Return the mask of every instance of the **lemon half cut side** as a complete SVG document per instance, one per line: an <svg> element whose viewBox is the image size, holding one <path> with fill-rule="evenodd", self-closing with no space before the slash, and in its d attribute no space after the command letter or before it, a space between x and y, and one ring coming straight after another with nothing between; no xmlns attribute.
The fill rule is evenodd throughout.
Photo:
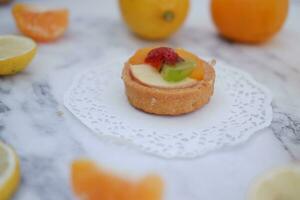
<svg viewBox="0 0 300 200"><path fill-rule="evenodd" d="M0 75L9 75L17 73L21 71L26 68L36 54L36 50L37 46L35 42L31 39L26 37L21 36L9 35L3 35L1 36L0 37Z"/></svg>
<svg viewBox="0 0 300 200"><path fill-rule="evenodd" d="M20 177L19 160L16 154L12 148L5 144L0 141L0 200L9 200L18 187L20 181Z"/></svg>
<svg viewBox="0 0 300 200"><path fill-rule="evenodd" d="M258 178L251 187L249 192L249 196L248 200L300 200L300 164L295 164L276 169L269 172Z"/></svg>

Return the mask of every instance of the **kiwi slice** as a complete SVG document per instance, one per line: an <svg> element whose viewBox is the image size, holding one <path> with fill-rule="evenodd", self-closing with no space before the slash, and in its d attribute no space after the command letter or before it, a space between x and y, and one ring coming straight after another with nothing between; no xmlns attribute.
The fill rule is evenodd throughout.
<svg viewBox="0 0 300 200"><path fill-rule="evenodd" d="M196 62L195 62L191 60L185 60L173 65L164 64L164 65L161 72L163 79L169 82L178 82L184 79L190 75L195 67L196 67Z"/></svg>

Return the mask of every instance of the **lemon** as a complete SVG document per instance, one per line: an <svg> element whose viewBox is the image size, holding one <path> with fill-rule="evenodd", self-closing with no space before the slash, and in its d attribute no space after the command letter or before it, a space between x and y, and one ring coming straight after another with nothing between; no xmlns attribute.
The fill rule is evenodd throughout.
<svg viewBox="0 0 300 200"><path fill-rule="evenodd" d="M283 167L279 169L273 170L259 178L256 181L251 188L249 194L249 200L300 200L300 165L292 165L290 166Z"/></svg>
<svg viewBox="0 0 300 200"><path fill-rule="evenodd" d="M14 74L23 70L28 65L35 55L36 53L36 43L32 40L26 37L21 36L5 35L4 36L0 36L0 75L9 75Z"/></svg>
<svg viewBox="0 0 300 200"><path fill-rule="evenodd" d="M158 40L165 39L169 37L177 31L183 24L189 12L190 0L119 0L119 5L122 17L124 21L130 30L142 38L150 40Z"/></svg>
<svg viewBox="0 0 300 200"><path fill-rule="evenodd" d="M16 189L19 184L20 178L19 161L17 156L13 150L8 146L0 142L0 200L6 200L10 199L10 198Z"/></svg>

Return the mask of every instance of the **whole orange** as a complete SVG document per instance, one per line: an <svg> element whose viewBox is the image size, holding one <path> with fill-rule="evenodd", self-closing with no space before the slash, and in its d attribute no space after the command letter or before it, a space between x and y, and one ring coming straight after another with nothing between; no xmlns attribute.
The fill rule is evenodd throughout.
<svg viewBox="0 0 300 200"><path fill-rule="evenodd" d="M168 37L178 30L178 29L183 23L188 13L189 7L189 0L119 0L119 4L122 16L129 29L136 34L141 37L146 39L155 40L164 39Z"/></svg>
<svg viewBox="0 0 300 200"><path fill-rule="evenodd" d="M288 8L289 0L211 0L211 12L213 20L220 34L226 38L239 42L252 43L256 43L263 42L272 37L276 33L280 30L284 23L288 12Z"/></svg>

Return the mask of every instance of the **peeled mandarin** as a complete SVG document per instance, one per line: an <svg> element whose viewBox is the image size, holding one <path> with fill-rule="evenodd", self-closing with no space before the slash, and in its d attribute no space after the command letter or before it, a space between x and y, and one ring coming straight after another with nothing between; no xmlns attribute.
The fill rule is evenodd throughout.
<svg viewBox="0 0 300 200"><path fill-rule="evenodd" d="M139 181L133 181L106 171L102 169L97 165L93 162L86 160L78 160L73 162L71 174L72 180L73 189L77 196L83 198L86 200L148 200L161 200L163 191L163 184L161 178L157 176L153 175L147 176Z"/></svg>
<svg viewBox="0 0 300 200"><path fill-rule="evenodd" d="M37 41L43 42L47 42L52 41L58 38L63 35L67 28L68 24L69 13L67 9L49 9L43 8L33 5L26 4L20 3L16 3L12 9L12 13L15 19L17 26L22 33L27 36Z"/></svg>
<svg viewBox="0 0 300 200"><path fill-rule="evenodd" d="M197 66L192 72L189 77L195 79L199 80L203 80L204 78L204 72L205 74L204 67L201 65L202 66L198 65Z"/></svg>
<svg viewBox="0 0 300 200"><path fill-rule="evenodd" d="M147 56L147 54L154 48L147 47L146 48L142 48L136 51L134 55L129 59L129 63L135 65L139 64L143 64L145 63L145 59Z"/></svg>
<svg viewBox="0 0 300 200"><path fill-rule="evenodd" d="M197 63L197 67L195 68L194 69L189 77L195 79L199 80L203 80L205 72L204 69L205 63L206 62L202 60L197 56L185 50L180 48L176 48L176 51L179 55L181 57L184 59L191 60L195 61Z"/></svg>

